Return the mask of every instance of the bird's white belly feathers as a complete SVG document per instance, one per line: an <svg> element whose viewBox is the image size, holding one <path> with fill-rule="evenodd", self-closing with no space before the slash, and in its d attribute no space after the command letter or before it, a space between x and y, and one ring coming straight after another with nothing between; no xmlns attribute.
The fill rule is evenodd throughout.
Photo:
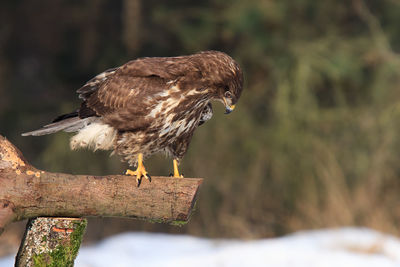
<svg viewBox="0 0 400 267"><path fill-rule="evenodd" d="M117 132L114 128L108 125L101 122L93 122L80 130L76 135L71 138L70 142L70 146L72 150L83 148L89 148L95 151L99 149L104 150L108 150L113 149L114 140L115 140Z"/></svg>

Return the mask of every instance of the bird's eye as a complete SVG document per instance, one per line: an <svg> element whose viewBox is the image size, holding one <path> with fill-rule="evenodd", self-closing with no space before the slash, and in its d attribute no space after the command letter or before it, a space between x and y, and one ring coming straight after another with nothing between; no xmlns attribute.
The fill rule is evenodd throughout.
<svg viewBox="0 0 400 267"><path fill-rule="evenodd" d="M226 91L224 94L225 97L227 98L231 98L232 97L232 93L230 91Z"/></svg>

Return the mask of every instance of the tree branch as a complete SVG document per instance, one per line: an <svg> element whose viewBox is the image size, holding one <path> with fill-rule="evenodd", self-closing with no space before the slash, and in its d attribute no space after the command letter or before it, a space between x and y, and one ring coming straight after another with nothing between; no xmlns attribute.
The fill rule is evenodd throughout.
<svg viewBox="0 0 400 267"><path fill-rule="evenodd" d="M21 152L2 136L0 136L0 233L7 224L14 221L42 216L79 217L96 216L113 217L113 216L145 219L153 221L170 223L187 221L193 208L202 179L188 178L153 177L152 182L143 181L141 187L137 188L135 180L132 176L116 175L102 176L76 175L48 172L36 169L25 160Z"/></svg>

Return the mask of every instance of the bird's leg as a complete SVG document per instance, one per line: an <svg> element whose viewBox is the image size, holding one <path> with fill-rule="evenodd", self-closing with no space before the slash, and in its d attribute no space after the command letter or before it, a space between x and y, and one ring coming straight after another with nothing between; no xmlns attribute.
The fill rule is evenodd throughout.
<svg viewBox="0 0 400 267"><path fill-rule="evenodd" d="M151 182L151 178L150 175L148 175L143 164L143 155L144 154L140 153L138 155L138 160L136 172L128 169L125 174L128 175L136 176L137 184L138 188L139 187L141 183L142 177L144 177L150 181L148 182Z"/></svg>
<svg viewBox="0 0 400 267"><path fill-rule="evenodd" d="M177 159L174 159L173 161L174 177L179 178L183 178L183 175L180 175L179 172L178 167L178 163Z"/></svg>

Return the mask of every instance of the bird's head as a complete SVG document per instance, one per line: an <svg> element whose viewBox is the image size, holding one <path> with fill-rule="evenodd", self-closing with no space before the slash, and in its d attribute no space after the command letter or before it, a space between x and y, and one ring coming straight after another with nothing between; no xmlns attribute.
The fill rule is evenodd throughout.
<svg viewBox="0 0 400 267"><path fill-rule="evenodd" d="M209 82L214 99L224 104L227 115L233 111L238 100L240 98L243 87L243 74L241 69L237 62L231 58L231 57L224 53L216 51L208 51L206 52L202 52L203 58L208 58L208 60L204 60L203 69L203 76L206 77Z"/></svg>
<svg viewBox="0 0 400 267"><path fill-rule="evenodd" d="M237 102L241 94L243 86L243 78L242 73L240 69L238 69L240 73L235 74L227 80L226 81L225 83L219 84L217 88L218 92L218 100L220 100L224 105L226 110L225 114L228 114L232 112L235 108Z"/></svg>

